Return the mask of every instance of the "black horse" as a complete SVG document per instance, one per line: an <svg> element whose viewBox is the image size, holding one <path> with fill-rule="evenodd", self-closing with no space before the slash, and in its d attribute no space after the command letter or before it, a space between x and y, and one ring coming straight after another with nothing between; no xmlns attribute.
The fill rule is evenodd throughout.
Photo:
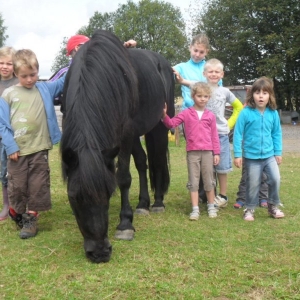
<svg viewBox="0 0 300 300"><path fill-rule="evenodd" d="M108 219L109 201L118 184L121 192L121 201L120 222L117 227L116 238L130 240L134 238L133 211L129 202L129 190L131 185L130 158L132 154L139 176L140 192L136 213L148 213L150 209L150 200L147 179L147 167L149 171L151 188L154 192L154 203L151 207L152 211L164 211L163 199L170 183L168 153L168 131L160 121L164 104L168 104L168 114L172 117L174 113L174 77L169 63L158 53L139 49L125 49L117 37L108 31L97 30L91 39L80 48L73 61L66 77L63 104L65 111L61 144L63 177L67 180L68 197L80 230L84 238L84 247L86 255L90 260L97 263L109 261L112 249L108 236ZM148 159L142 147L140 139L144 134Z"/></svg>

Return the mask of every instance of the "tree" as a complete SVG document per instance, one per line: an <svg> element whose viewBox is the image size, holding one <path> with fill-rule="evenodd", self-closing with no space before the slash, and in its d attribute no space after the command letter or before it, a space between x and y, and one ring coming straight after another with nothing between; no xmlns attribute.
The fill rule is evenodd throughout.
<svg viewBox="0 0 300 300"><path fill-rule="evenodd" d="M91 37L95 30L98 29L108 30L112 30L112 29L114 25L114 13L106 13L102 14L97 11L94 14L94 16L90 18L89 23L88 25L81 28L78 32L78 34L82 34Z"/></svg>
<svg viewBox="0 0 300 300"><path fill-rule="evenodd" d="M5 34L7 27L4 26L4 18L3 20L2 15L0 12L0 47L4 46L5 42L5 41L8 37L9 36Z"/></svg>
<svg viewBox="0 0 300 300"><path fill-rule="evenodd" d="M267 76L273 78L279 107L283 109L291 110L297 108L299 111L300 75L300 5L298 0L271 0L262 2L261 0L242 0L238 1L226 0L209 0L204 6L204 10L199 15L196 30L205 31L210 39L212 47L212 51L211 55L220 59L225 65L225 75L224 82L229 85L236 84L250 84L257 78L261 76Z"/></svg>
<svg viewBox="0 0 300 300"><path fill-rule="evenodd" d="M122 41L126 41L130 39L135 39L138 44L138 48L147 49L157 52L164 56L172 65L174 65L189 58L187 38L185 32L185 24L179 8L174 8L171 3L155 0L142 0L136 4L130 0L126 4L120 5L115 12L102 14L96 11L89 21L89 25L81 27L76 34L82 34L91 37L93 33L96 29L102 29L109 30L115 33ZM62 44L61 50L56 58L51 70L55 71L65 63L65 51L66 39ZM176 95L180 94L179 88L176 88Z"/></svg>
<svg viewBox="0 0 300 300"><path fill-rule="evenodd" d="M140 48L147 49L158 52L162 55L173 65L181 61L186 59L188 54L187 49L187 38L185 32L185 24L180 11L177 7L176 9L171 3L155 0L142 0L137 3L130 0L125 4L120 5L115 14L114 26L113 29L116 35L125 40L132 38L136 39Z"/></svg>
<svg viewBox="0 0 300 300"><path fill-rule="evenodd" d="M61 69L63 67L67 66L69 63L70 58L67 55L66 57L67 52L66 50L66 46L68 39L67 37L64 37L63 41L61 44L60 50L55 58L52 66L51 67L51 71L54 73Z"/></svg>

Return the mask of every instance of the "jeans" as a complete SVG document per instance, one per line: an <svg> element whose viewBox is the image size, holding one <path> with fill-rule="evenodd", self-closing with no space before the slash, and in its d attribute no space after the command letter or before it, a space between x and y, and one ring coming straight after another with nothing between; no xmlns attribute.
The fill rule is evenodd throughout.
<svg viewBox="0 0 300 300"><path fill-rule="evenodd" d="M246 191L246 169L244 161L244 159L243 158L242 175L238 189L237 195L236 202L240 202L245 203ZM267 178L266 173L265 175L264 171L261 180L261 182L259 194L259 201L268 199L268 186L266 182Z"/></svg>
<svg viewBox="0 0 300 300"><path fill-rule="evenodd" d="M8 183L7 174L7 157L6 152L2 143L0 139L0 161L1 165L0 172L0 179L3 186L7 187L7 181Z"/></svg>
<svg viewBox="0 0 300 300"><path fill-rule="evenodd" d="M232 164L230 146L229 139L228 135L220 134L219 133L220 149L220 160L219 164L215 166L216 172L222 174L226 174L232 171Z"/></svg>
<svg viewBox="0 0 300 300"><path fill-rule="evenodd" d="M261 183L262 173L264 172L267 177L266 183L268 184L268 203L275 205L279 205L280 201L279 197L280 181L280 177L279 168L277 164L276 160L274 156L264 159L249 159L245 158L244 161L246 168L246 202L245 207L251 209L255 209L258 203L259 195L259 191Z"/></svg>

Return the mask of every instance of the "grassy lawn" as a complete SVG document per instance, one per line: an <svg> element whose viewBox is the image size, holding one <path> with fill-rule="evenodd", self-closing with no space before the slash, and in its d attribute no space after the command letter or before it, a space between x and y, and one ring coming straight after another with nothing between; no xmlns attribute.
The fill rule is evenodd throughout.
<svg viewBox="0 0 300 300"><path fill-rule="evenodd" d="M185 187L187 179L185 156L185 144L181 141L180 146L170 145L171 170L171 185L165 200L166 212L162 214L151 214L147 217L135 215L134 224L136 232L134 241L119 241L114 238L120 207L118 190L111 200L109 235L113 248L113 253L110 262L105 264L93 264L86 259L83 250L83 240L69 205L66 192L66 187L61 181L58 147L51 151L51 189L54 209L40 215L38 236L28 240L21 240L12 221L7 220L0 223L0 299L152 299L300 299L300 267L299 258L300 236L299 190L300 174L299 153L285 153L281 167L281 200L284 205L285 219L277 220L268 217L266 209L257 208L254 222L246 222L242 220L242 210L233 209L234 202L241 171L236 169L229 175L228 194L230 203L228 207L220 211L218 219L209 219L204 205L200 206L201 212L200 220L196 222L189 221L188 216L190 209L189 194ZM136 207L138 194L136 173L133 169L133 180L131 192L132 206Z"/></svg>

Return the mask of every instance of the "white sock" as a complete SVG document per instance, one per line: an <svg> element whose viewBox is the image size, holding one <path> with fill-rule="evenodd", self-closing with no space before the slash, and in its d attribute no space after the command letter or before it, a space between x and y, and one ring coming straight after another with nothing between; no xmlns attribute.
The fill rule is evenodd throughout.
<svg viewBox="0 0 300 300"><path fill-rule="evenodd" d="M199 211L199 206L193 206L192 210L196 212L197 211Z"/></svg>

